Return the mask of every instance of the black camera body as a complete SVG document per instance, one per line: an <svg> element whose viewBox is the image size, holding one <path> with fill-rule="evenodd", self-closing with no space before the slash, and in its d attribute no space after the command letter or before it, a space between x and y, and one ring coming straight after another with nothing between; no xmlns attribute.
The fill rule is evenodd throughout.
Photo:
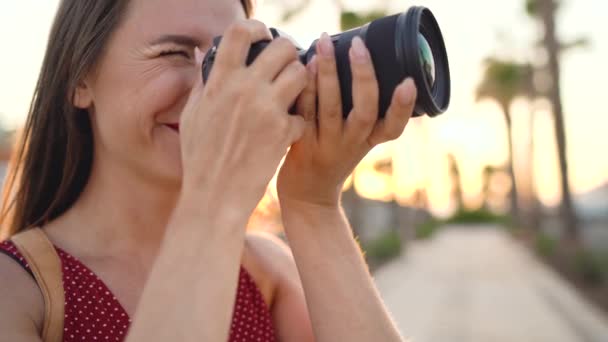
<svg viewBox="0 0 608 342"><path fill-rule="evenodd" d="M379 117L383 118L390 105L394 90L406 77L413 77L418 90L418 96L413 116L429 115L436 116L446 111L450 100L450 78L448 58L443 38L438 23L430 10L424 7L411 7L408 11L379 19L364 26L331 36L335 49L344 115L346 117L352 109L352 76L348 51L355 36L359 36L365 43L369 50L379 84ZM290 37L279 30L272 28L271 32L274 38L286 37L292 40L298 49L301 63L307 64L316 53L317 40L307 49L303 49ZM203 79L207 80L212 70L218 46L221 42L221 37L216 37L212 48L207 52L203 65ZM251 64L271 41L261 41L252 45L247 60L247 65Z"/></svg>

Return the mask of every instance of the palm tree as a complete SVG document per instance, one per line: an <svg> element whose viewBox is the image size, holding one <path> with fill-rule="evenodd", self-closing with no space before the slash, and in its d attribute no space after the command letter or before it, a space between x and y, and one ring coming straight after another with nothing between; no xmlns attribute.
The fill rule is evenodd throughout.
<svg viewBox="0 0 608 342"><path fill-rule="evenodd" d="M476 100L480 101L487 98L494 100L500 107L504 116L507 129L508 147L508 154L507 169L511 180L512 186L510 193L510 207L513 218L517 222L519 218L518 195L513 166L513 151L512 124L510 106L513 101L519 95L530 96L532 89L532 76L533 70L531 65L501 60L492 57L485 60L485 69L483 78L476 91Z"/></svg>
<svg viewBox="0 0 608 342"><path fill-rule="evenodd" d="M340 10L341 29L345 31L357 27L362 26L369 22L387 15L387 9L390 2L389 0L376 0L376 9L368 12L358 12L350 11L343 0L332 0L333 4ZM312 4L313 0L301 0L294 2L295 1L277 0L271 1L281 9L281 19L283 22L287 22L307 8Z"/></svg>
<svg viewBox="0 0 608 342"><path fill-rule="evenodd" d="M489 211L491 206L491 202L492 192L490 185L492 178L497 170L494 166L487 165L483 168L482 177L482 194L483 198L482 209Z"/></svg>
<svg viewBox="0 0 608 342"><path fill-rule="evenodd" d="M462 188L461 175L459 167L455 157L452 153L447 155L448 160L450 177L452 182L452 196L455 203L456 212L460 212L465 210L464 199Z"/></svg>
<svg viewBox="0 0 608 342"><path fill-rule="evenodd" d="M562 193L561 210L561 214L563 221L566 225L566 237L573 240L577 240L579 235L578 224L578 219L573 206L568 173L568 166L566 153L567 149L563 111L561 94L560 73L560 66L559 59L561 52L576 47L588 45L588 41L584 38L580 38L567 43L560 42L557 37L556 31L556 15L559 5L556 0L526 0L526 7L528 14L542 23L544 30L544 36L541 42L548 56L548 65L546 66L552 78L551 85L547 94L553 108L554 122L560 169L561 173L560 182Z"/></svg>
<svg viewBox="0 0 608 342"><path fill-rule="evenodd" d="M542 215L542 210L539 199L535 191L536 182L534 165L535 161L535 139L534 135L535 131L535 113L536 111L533 102L532 102L529 115L528 128L528 134L527 149L528 153L527 158L527 167L526 172L528 176L528 190L529 194L528 201L528 208L526 216L526 225L536 231L540 230ZM539 94L533 90L532 99Z"/></svg>

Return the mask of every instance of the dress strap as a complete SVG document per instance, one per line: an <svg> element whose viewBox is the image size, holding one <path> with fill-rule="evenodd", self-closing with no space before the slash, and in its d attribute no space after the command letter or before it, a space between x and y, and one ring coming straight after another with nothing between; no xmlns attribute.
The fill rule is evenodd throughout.
<svg viewBox="0 0 608 342"><path fill-rule="evenodd" d="M10 238L26 260L40 288L43 295L45 305L44 320L42 335L44 342L61 342L63 338L64 315L65 297L62 278L62 264L55 248L41 228L33 228L27 230Z"/></svg>

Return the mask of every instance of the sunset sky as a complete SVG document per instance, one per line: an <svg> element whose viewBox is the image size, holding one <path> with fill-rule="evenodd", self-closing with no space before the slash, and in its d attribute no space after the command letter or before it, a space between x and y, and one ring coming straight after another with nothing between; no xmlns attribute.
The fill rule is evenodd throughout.
<svg viewBox="0 0 608 342"><path fill-rule="evenodd" d="M493 54L522 60L535 57L529 47L537 36L538 27L523 13L523 0L421 0L415 1L388 1L392 12L404 11L411 5L425 5L434 12L443 31L447 46L452 74L452 103L448 112L436 119L412 119L404 135L396 142L379 147L363 162L356 182L358 191L367 197L389 200L394 192L398 198L405 199L417 188L426 188L434 211L441 213L449 209L449 180L446 155L453 152L461 166L465 193L473 204L481 187L481 171L485 165L499 165L506 160L506 138L502 116L497 106L489 101L474 103L474 91L481 77L483 59ZM602 100L606 89L604 77L608 77L608 27L605 22L608 5L606 0L565 0L559 20L560 35L566 39L584 35L591 39L591 47L564 54L562 84L568 143L568 158L573 189L577 192L584 192L608 181L608 111ZM20 0L0 2L0 41L4 49L0 59L0 121L6 126L13 128L23 124L44 51L49 28L58 0ZM551 116L543 103L537 103L535 113L536 158L534 163L537 192L546 204L555 204L559 199L558 172ZM281 28L290 33L305 46L323 31L334 33L338 31L338 11L329 0L316 0L309 9ZM513 104L516 154L524 158L531 105L522 100ZM393 155L397 176L393 181L371 171L369 166L374 159ZM267 0L258 13L258 18L270 25L279 25L277 12L271 0ZM348 4L357 9L364 9L384 1L348 0ZM515 166L523 166L519 159Z"/></svg>

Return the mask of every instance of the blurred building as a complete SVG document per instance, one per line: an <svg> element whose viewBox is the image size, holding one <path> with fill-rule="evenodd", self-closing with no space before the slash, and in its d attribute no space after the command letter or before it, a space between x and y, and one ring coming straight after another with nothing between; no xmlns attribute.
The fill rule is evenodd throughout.
<svg viewBox="0 0 608 342"><path fill-rule="evenodd" d="M414 227L427 220L431 217L430 213L426 210L408 206L402 206L395 201L387 202L368 199L362 197L353 191L347 191L343 195L342 205L356 236L363 242L373 241L383 236L392 231L398 231L403 240L408 240L415 235Z"/></svg>
<svg viewBox="0 0 608 342"><path fill-rule="evenodd" d="M575 205L583 221L608 221L608 183L605 184L575 197Z"/></svg>

